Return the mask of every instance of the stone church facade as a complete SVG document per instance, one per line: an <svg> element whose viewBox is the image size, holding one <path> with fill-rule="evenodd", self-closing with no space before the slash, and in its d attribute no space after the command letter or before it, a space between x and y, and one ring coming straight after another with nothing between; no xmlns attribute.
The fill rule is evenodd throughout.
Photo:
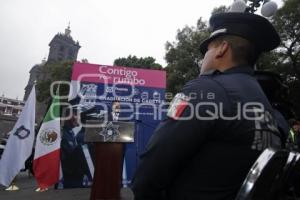
<svg viewBox="0 0 300 200"><path fill-rule="evenodd" d="M37 82L40 80L45 80L48 75L43 70L46 64L48 64L65 61L76 61L80 47L79 42L74 40L71 35L70 25L68 26L63 33L57 33L49 43L49 52L47 60L45 59L39 64L34 65L29 72L30 74L29 80L25 88L25 92L23 100L26 101L35 82ZM37 102L36 109L36 120L39 124L46 111L47 105L43 102ZM38 90L37 93L38 96Z"/></svg>

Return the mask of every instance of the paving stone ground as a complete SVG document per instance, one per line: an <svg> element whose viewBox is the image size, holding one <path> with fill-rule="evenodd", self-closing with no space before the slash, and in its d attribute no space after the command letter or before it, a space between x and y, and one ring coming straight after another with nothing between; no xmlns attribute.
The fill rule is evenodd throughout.
<svg viewBox="0 0 300 200"><path fill-rule="evenodd" d="M17 176L16 183L20 190L16 191L5 191L5 187L0 185L0 200L89 200L91 188L82 188L70 189L56 190L53 188L49 188L49 190L45 192L35 192L37 185L34 177L30 176L24 171ZM133 200L133 195L129 188L122 188L121 193L122 200Z"/></svg>

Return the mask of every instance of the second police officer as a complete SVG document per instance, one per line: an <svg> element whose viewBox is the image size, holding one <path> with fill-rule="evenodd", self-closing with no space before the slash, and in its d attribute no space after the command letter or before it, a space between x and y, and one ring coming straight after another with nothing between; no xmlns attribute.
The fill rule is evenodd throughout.
<svg viewBox="0 0 300 200"><path fill-rule="evenodd" d="M200 50L205 56L201 68L200 76L186 84L181 92L177 94L171 103L168 113L168 118L161 123L151 138L144 154L140 157L141 161L133 180L132 187L136 200L157 200L161 199L182 200L197 200L234 199L252 165L266 147L281 148L280 134L277 128L272 107L254 76L254 66L260 54L276 48L281 43L277 32L267 19L257 15L248 13L223 13L214 15L210 19L210 26L212 30L210 37L201 43Z"/></svg>

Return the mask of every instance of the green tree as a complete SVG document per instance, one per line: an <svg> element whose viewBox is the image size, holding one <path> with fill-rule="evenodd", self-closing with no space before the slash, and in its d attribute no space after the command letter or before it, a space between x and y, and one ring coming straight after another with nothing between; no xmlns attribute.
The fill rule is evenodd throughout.
<svg viewBox="0 0 300 200"><path fill-rule="evenodd" d="M299 0L285 0L282 8L278 10L276 14L271 20L278 32L282 41L280 45L276 50L269 53L264 54L259 60L257 64L257 68L261 70L267 70L279 73L290 90L290 94L287 98L294 104L296 114L300 117L300 51L300 5Z"/></svg>
<svg viewBox="0 0 300 200"><path fill-rule="evenodd" d="M129 55L127 58L123 57L121 58L115 59L113 65L118 66L134 67L137 68L152 69L161 70L162 68L163 67L159 64L155 62L157 61L152 57L143 57L137 58L139 57Z"/></svg>
<svg viewBox="0 0 300 200"><path fill-rule="evenodd" d="M51 102L51 97L50 92L51 84L55 82L56 81L66 81L70 82L71 81L71 77L72 69L73 62L67 61L68 62L47 63L43 66L41 79L37 80L37 100L41 102ZM59 91L59 95L63 96L67 96L69 93L69 87L65 84L61 84L60 87ZM57 86L57 83L53 89L56 90Z"/></svg>
<svg viewBox="0 0 300 200"><path fill-rule="evenodd" d="M186 26L182 29L177 31L176 42L167 42L165 46L166 50L165 58L167 62L167 67L165 68L167 72L167 91L173 94L177 93L183 87L186 82L197 77L199 73L199 62L203 59L203 55L201 55L199 47L200 47L201 42L209 36L209 32L208 28L207 23L200 18L197 22L196 27L192 26ZM212 14L215 14L224 12L229 9L225 6L221 6L213 9Z"/></svg>
<svg viewBox="0 0 300 200"><path fill-rule="evenodd" d="M300 117L300 65L300 5L299 0L285 0L284 5L271 20L280 35L282 42L279 48L271 52L263 54L257 63L257 69L273 71L280 74L290 89L290 97L286 97L294 103L296 111ZM167 91L174 93L178 92L186 82L194 78L198 75L198 68L197 64L202 58L199 49L200 42L208 37L208 28L205 22L200 18L197 23L197 27L189 27L187 26L178 31L175 42L167 42L166 47L166 54L165 58L167 62ZM223 12L227 10L225 6L216 7L212 12L212 14Z"/></svg>
<svg viewBox="0 0 300 200"><path fill-rule="evenodd" d="M298 81L300 78L300 5L299 0L285 0L284 5L277 13L274 17L273 22L279 33L282 40L282 42L278 51L280 55L280 59L282 63L286 64L286 71L289 71L289 75L295 77Z"/></svg>
<svg viewBox="0 0 300 200"><path fill-rule="evenodd" d="M212 12L211 11L211 15L218 14L219 13L223 13L227 11L228 9L229 11L229 7L227 7L223 5L215 8L214 8Z"/></svg>
<svg viewBox="0 0 300 200"><path fill-rule="evenodd" d="M166 53L165 58L167 63L167 67L165 68L167 72L167 91L174 94L178 92L183 86L186 82L190 80L195 78L199 74L199 70L198 63L203 57L200 52L199 47L201 43L204 39L208 37L208 28L205 22L200 18L197 23L196 27L191 27L187 26L177 32L176 41L171 43L172 42L166 42Z"/></svg>
<svg viewBox="0 0 300 200"><path fill-rule="evenodd" d="M256 64L256 68L259 70L263 70L272 71L280 74L284 73L284 68L282 68L282 63L280 59L280 54L276 51L270 51L272 52L263 53L259 58Z"/></svg>

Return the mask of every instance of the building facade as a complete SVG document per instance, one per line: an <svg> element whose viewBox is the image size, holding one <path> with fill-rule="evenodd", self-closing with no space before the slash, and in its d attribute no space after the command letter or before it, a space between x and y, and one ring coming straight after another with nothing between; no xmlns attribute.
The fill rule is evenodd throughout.
<svg viewBox="0 0 300 200"><path fill-rule="evenodd" d="M71 35L70 25L65 29L65 33L57 33L50 42L49 45L49 50L48 59L46 60L44 59L41 64L37 64L33 66L29 73L30 73L30 75L28 83L26 87L25 88L25 92L23 100L26 101L35 82L41 80L46 79L44 78L48 75L43 72L43 67L47 64L56 63L64 61L76 61L80 47L79 42L74 40Z"/></svg>
<svg viewBox="0 0 300 200"><path fill-rule="evenodd" d="M21 100L8 98L3 96L0 97L0 115L11 116L15 117L19 117L20 114L24 106L24 102L22 101Z"/></svg>
<svg viewBox="0 0 300 200"><path fill-rule="evenodd" d="M78 52L81 46L80 46L78 40L76 43L73 39L70 34L71 32L69 25L67 29L65 29L65 34L60 33L56 34L49 44L50 49L49 51L49 55L47 61L48 62L71 61L75 61L77 58Z"/></svg>
<svg viewBox="0 0 300 200"><path fill-rule="evenodd" d="M0 97L0 139L6 134L13 129L14 125L16 122L25 104L24 101L23 101L16 99L8 98L3 95L3 96Z"/></svg>
<svg viewBox="0 0 300 200"><path fill-rule="evenodd" d="M40 64L37 64L32 67L30 71L30 75L27 86L25 88L25 92L23 100L26 101L30 93L35 82L43 81L49 79L50 74L46 71L46 65L50 64L59 63L66 61L76 61L80 47L79 42L74 40L71 35L70 25L68 26L63 33L57 33L49 43L49 53L48 58L43 60ZM37 101L36 106L36 121L39 125L43 118L47 108L49 102L41 102ZM40 91L36 90L37 97Z"/></svg>

